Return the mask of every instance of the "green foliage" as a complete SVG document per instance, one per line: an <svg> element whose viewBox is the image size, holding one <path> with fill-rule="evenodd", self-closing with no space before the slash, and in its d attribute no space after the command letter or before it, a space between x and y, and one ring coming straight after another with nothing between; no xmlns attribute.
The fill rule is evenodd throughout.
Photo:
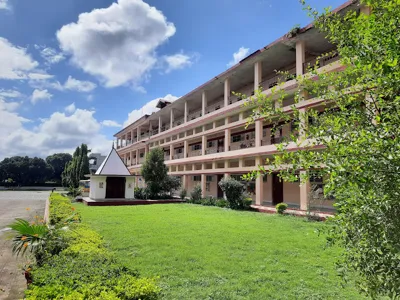
<svg viewBox="0 0 400 300"><path fill-rule="evenodd" d="M147 156L145 161L142 166L141 173L144 179L149 190L151 196L155 196L162 192L165 185L164 184L168 177L167 172L168 174L168 169L164 162L164 150L160 148L156 148L151 150Z"/></svg>
<svg viewBox="0 0 400 300"><path fill-rule="evenodd" d="M46 162L52 167L54 171L53 176L53 180L57 181L57 182L61 183L62 179L62 174L66 165L72 160L72 158L71 154L67 153L58 153L51 155L46 158Z"/></svg>
<svg viewBox="0 0 400 300"><path fill-rule="evenodd" d="M216 206L216 199L211 196L206 198L205 198L201 200L200 204L206 206Z"/></svg>
<svg viewBox="0 0 400 300"><path fill-rule="evenodd" d="M260 110L253 116L251 122L260 117L273 124L279 120L291 121L294 116L300 135L294 135L277 147L280 153L271 160L271 170L287 166L281 173L282 178L288 181L296 181L298 170L314 170L324 178L324 197L334 197L338 214L331 222L329 242L341 245L345 250L340 262L340 269L344 276L356 277L359 289L370 297L386 296L393 298L400 297L400 217L400 204L398 192L400 188L400 113L399 83L400 79L400 39L399 22L400 8L398 0L361 0L361 6L367 4L372 8L370 16L350 10L343 14L319 13L306 6L316 25L337 48L341 62L345 67L326 73L318 72L318 66L308 69L309 76L298 76L298 86L291 115L285 113L281 105L287 94L283 89L274 88L269 96L260 92L246 105L256 105ZM307 93L318 99L327 100L322 113L314 109L300 109ZM288 151L287 146L291 139L302 151ZM307 180L310 176L305 173L300 176L301 181ZM335 53L331 52L321 56L318 61ZM313 149L325 145L322 152ZM265 169L261 168L258 173L265 173Z"/></svg>
<svg viewBox="0 0 400 300"><path fill-rule="evenodd" d="M280 214L283 214L288 207L289 206L285 203L278 203L275 207L277 212Z"/></svg>
<svg viewBox="0 0 400 300"><path fill-rule="evenodd" d="M182 189L180 192L180 198L183 200L185 200L187 195L187 190L186 189Z"/></svg>
<svg viewBox="0 0 400 300"><path fill-rule="evenodd" d="M52 179L53 175L53 168L49 165L41 158L35 157L33 158L17 156L6 158L0 162L0 182L8 181L10 178L15 185L27 185L43 183L48 180ZM11 185L11 182L7 182L8 185Z"/></svg>
<svg viewBox="0 0 400 300"><path fill-rule="evenodd" d="M215 203L216 206L218 207L225 208L229 207L229 202L226 200L222 198L223 199L217 199Z"/></svg>
<svg viewBox="0 0 400 300"><path fill-rule="evenodd" d="M230 208L235 209L244 209L245 207L245 203L244 198L245 186L240 182L230 177L226 178L224 178L218 183L222 190L225 194Z"/></svg>
<svg viewBox="0 0 400 300"><path fill-rule="evenodd" d="M191 199L190 199L192 203L199 204L202 198L202 190L200 185L196 185L193 189L191 193Z"/></svg>
<svg viewBox="0 0 400 300"><path fill-rule="evenodd" d="M62 174L62 180L63 186L68 187L79 188L79 181L85 179L84 175L90 174L88 153L91 153L86 144L83 144L79 147L77 147L72 157L72 160L66 163L64 170Z"/></svg>
<svg viewBox="0 0 400 300"><path fill-rule="evenodd" d="M168 175L165 179L162 185L162 190L164 193L168 193L171 196L177 191L181 188L181 182L180 178L174 176L170 176Z"/></svg>
<svg viewBox="0 0 400 300"><path fill-rule="evenodd" d="M146 199L148 198L146 189L138 187L135 187L134 192L135 199Z"/></svg>
<svg viewBox="0 0 400 300"><path fill-rule="evenodd" d="M51 225L64 225L64 223L68 223L72 221L79 221L80 217L78 213L76 213L74 209L71 205L70 199L57 193L53 192L50 196L50 208L49 221Z"/></svg>

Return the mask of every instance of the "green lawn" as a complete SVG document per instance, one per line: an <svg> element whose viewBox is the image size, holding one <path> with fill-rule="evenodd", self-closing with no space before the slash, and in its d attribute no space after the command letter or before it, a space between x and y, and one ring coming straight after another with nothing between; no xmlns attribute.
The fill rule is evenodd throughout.
<svg viewBox="0 0 400 300"><path fill-rule="evenodd" d="M248 212L239 212L213 207L205 207L187 204L178 204L120 207L89 207L78 204L76 206L82 214L83 220L102 234L120 261L129 267L136 269L144 276L159 276L159 284L163 290L163 299L361 299L353 287L348 286L342 287L333 264L341 252L334 248L325 249L325 239L316 233L317 228L324 225L320 223L311 223L299 218Z"/></svg>

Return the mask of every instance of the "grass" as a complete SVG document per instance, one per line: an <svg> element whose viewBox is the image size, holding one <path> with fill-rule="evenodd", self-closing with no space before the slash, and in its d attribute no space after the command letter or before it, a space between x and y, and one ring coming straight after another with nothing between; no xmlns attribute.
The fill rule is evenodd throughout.
<svg viewBox="0 0 400 300"><path fill-rule="evenodd" d="M311 223L299 218L248 212L239 212L213 207L205 207L187 204L178 204L120 207L89 207L75 204L82 215L83 221L88 223L103 236L122 263L139 271L143 277L159 276L159 284L163 290L163 299L357 299L361 298L352 286L341 286L334 265L341 251L336 248L325 248L325 240L315 232L323 223Z"/></svg>

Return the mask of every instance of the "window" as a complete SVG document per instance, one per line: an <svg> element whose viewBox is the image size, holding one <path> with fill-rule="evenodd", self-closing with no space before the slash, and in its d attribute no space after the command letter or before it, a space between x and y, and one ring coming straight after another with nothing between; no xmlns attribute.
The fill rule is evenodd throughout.
<svg viewBox="0 0 400 300"><path fill-rule="evenodd" d="M200 144L195 144L197 145L193 145L192 148L193 151L200 150L202 149L202 145Z"/></svg>
<svg viewBox="0 0 400 300"><path fill-rule="evenodd" d="M193 181L194 181L196 182L201 181L201 176L200 175L197 175L193 176Z"/></svg>
<svg viewBox="0 0 400 300"><path fill-rule="evenodd" d="M240 142L241 140L241 135L236 135L232 136L232 142Z"/></svg>
<svg viewBox="0 0 400 300"><path fill-rule="evenodd" d="M210 192L210 183L206 183L206 191L209 192Z"/></svg>
<svg viewBox="0 0 400 300"><path fill-rule="evenodd" d="M213 176L206 176L206 182L212 182L213 180Z"/></svg>
<svg viewBox="0 0 400 300"><path fill-rule="evenodd" d="M209 148L213 147L214 145L214 141L208 141L207 146Z"/></svg>
<svg viewBox="0 0 400 300"><path fill-rule="evenodd" d="M177 149L176 150L177 155L178 154L183 153L183 148L179 148Z"/></svg>
<svg viewBox="0 0 400 300"><path fill-rule="evenodd" d="M143 158L144 157L144 153L140 153L140 158Z"/></svg>

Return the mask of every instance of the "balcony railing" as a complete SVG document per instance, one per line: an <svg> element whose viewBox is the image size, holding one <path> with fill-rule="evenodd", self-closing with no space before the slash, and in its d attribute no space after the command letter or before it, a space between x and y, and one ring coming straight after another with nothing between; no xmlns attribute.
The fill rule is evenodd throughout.
<svg viewBox="0 0 400 300"><path fill-rule="evenodd" d="M179 126L184 123L184 119L182 118L178 119L173 122L173 127Z"/></svg>
<svg viewBox="0 0 400 300"><path fill-rule="evenodd" d="M132 143L138 142L137 141L137 137L135 137L132 139Z"/></svg>
<svg viewBox="0 0 400 300"><path fill-rule="evenodd" d="M318 62L318 67L323 67L332 63L339 60L340 58L339 54L336 52L335 52L330 55L325 57L321 57ZM317 64L317 58L315 58L303 64L303 73L309 72L308 71L309 68L314 68Z"/></svg>
<svg viewBox="0 0 400 300"><path fill-rule="evenodd" d="M201 156L202 154L202 150L193 150L195 151L191 151L188 153L188 157L192 157Z"/></svg>
<svg viewBox="0 0 400 300"><path fill-rule="evenodd" d="M202 116L202 111L200 110L193 112L189 114L187 120L190 121L194 120Z"/></svg>
<svg viewBox="0 0 400 300"><path fill-rule="evenodd" d="M178 153L174 155L173 154L173 159L182 159L184 157L183 153Z"/></svg>
<svg viewBox="0 0 400 300"><path fill-rule="evenodd" d="M219 153L224 152L224 147L214 147L206 149L206 155L211 154Z"/></svg>
<svg viewBox="0 0 400 300"><path fill-rule="evenodd" d="M149 137L149 133L146 133L141 135L141 139L144 139Z"/></svg>
<svg viewBox="0 0 400 300"><path fill-rule="evenodd" d="M255 139L252 139L248 140L231 143L230 147L230 151L255 147Z"/></svg>
<svg viewBox="0 0 400 300"><path fill-rule="evenodd" d="M220 109L224 107L224 101L219 101L221 102L218 102L206 107L206 109L205 113L207 114Z"/></svg>
<svg viewBox="0 0 400 300"><path fill-rule="evenodd" d="M170 126L168 125L164 125L166 126L161 127L161 132L162 132L166 131L170 129Z"/></svg>
<svg viewBox="0 0 400 300"><path fill-rule="evenodd" d="M289 79L286 74L277 74L271 78L265 80L260 83L260 86L264 89L262 90L267 90L274 87L275 86L282 82L284 82L290 80L290 76ZM296 68L292 68L290 69L282 72L288 72L289 75L296 76Z"/></svg>
<svg viewBox="0 0 400 300"><path fill-rule="evenodd" d="M165 155L164 158L165 161L169 161L170 159L170 155Z"/></svg>
<svg viewBox="0 0 400 300"><path fill-rule="evenodd" d="M140 164L144 163L145 159L144 157L140 158L139 159L139 164Z"/></svg>
<svg viewBox="0 0 400 300"><path fill-rule="evenodd" d="M156 129L152 131L151 132L152 137L154 135L156 135L160 132L158 131L160 130Z"/></svg>

